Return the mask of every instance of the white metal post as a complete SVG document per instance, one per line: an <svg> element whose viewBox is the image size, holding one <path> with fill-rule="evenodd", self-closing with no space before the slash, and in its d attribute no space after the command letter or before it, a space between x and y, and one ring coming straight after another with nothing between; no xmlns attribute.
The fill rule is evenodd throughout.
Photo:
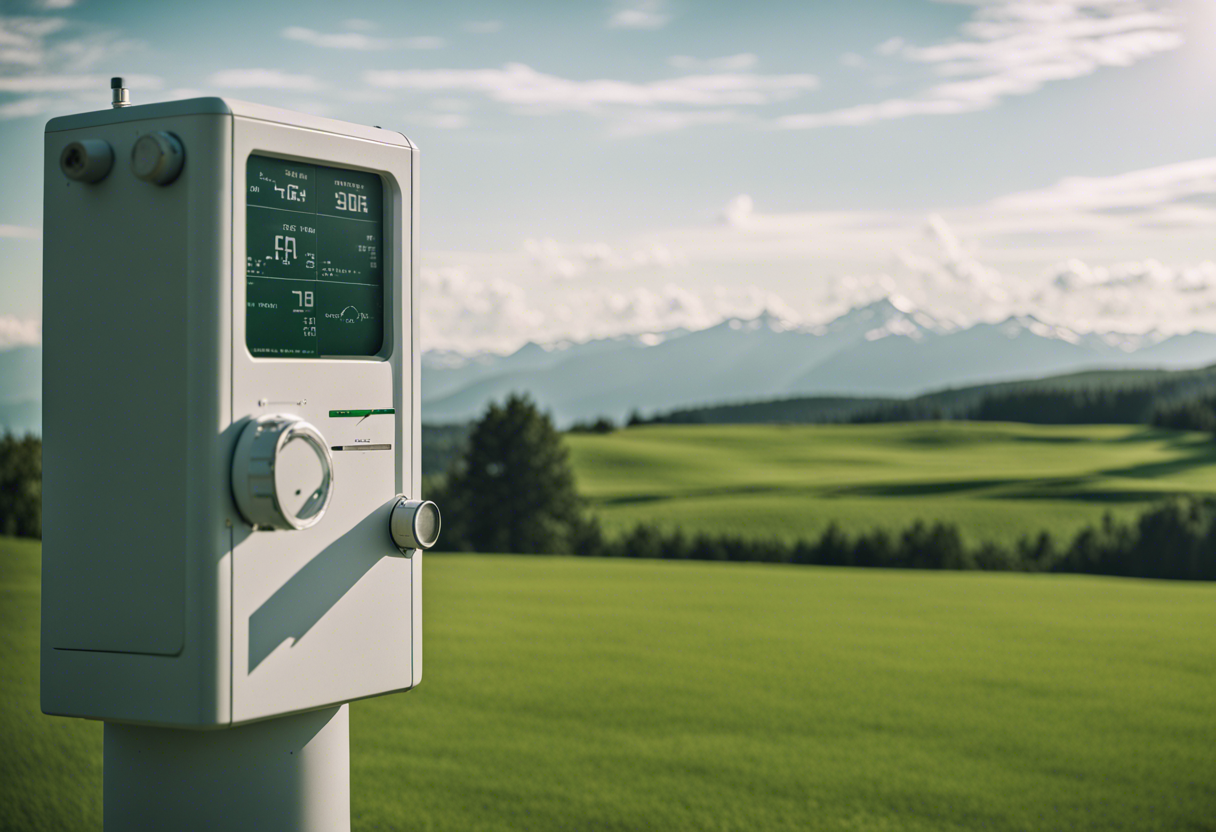
<svg viewBox="0 0 1216 832"><path fill-rule="evenodd" d="M145 727L107 722L104 734L104 827L107 832L134 830L226 830L274 830L278 832L349 832L350 822L349 705L268 720L227 730L197 731Z"/></svg>

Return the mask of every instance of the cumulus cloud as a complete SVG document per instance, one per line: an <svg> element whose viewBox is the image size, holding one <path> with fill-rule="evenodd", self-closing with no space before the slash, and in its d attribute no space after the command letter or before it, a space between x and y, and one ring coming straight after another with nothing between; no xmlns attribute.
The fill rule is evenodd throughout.
<svg viewBox="0 0 1216 832"><path fill-rule="evenodd" d="M620 271L647 267L670 268L685 262L682 254L656 242L646 247L621 250L602 242L579 245L564 245L550 238L525 240L524 251L543 276L562 278L574 278L590 271Z"/></svg>
<svg viewBox="0 0 1216 832"><path fill-rule="evenodd" d="M478 277L467 267L423 268L422 273L422 339L424 350L511 352L527 341L546 343L589 340L628 334L645 336L680 329L698 330L731 318L752 319L765 312L793 326L802 319L798 312L775 293L752 286L734 287L716 286L700 291L674 283L618 289L599 283L588 283L559 296L542 289L526 289L521 283L500 278Z"/></svg>
<svg viewBox="0 0 1216 832"><path fill-rule="evenodd" d="M19 346L36 345L41 343L41 322L36 319L24 319L9 315L0 315L0 349L7 349Z"/></svg>
<svg viewBox="0 0 1216 832"><path fill-rule="evenodd" d="M397 38L375 36L365 33L375 28L373 23L361 21L347 21L348 32L322 32L298 26L287 27L281 32L284 38L323 48L356 50L360 51L398 49L430 50L443 48L447 44L443 38L432 36L420 36ZM350 26L351 22L359 25Z"/></svg>
<svg viewBox="0 0 1216 832"><path fill-rule="evenodd" d="M974 246L965 246L949 223L939 214L931 214L924 220L923 235L930 246L930 253L926 255L905 249L897 252L897 260L908 271L922 280L920 288L927 296L936 294L951 297L950 307L955 311L981 317L994 311L999 311L1010 299L1008 283L998 271L976 258Z"/></svg>
<svg viewBox="0 0 1216 832"><path fill-rule="evenodd" d="M546 314L530 305L523 290L516 284L502 279L480 280L471 278L466 269L457 266L435 269L427 268L421 269L422 293L423 297L421 327L424 347L428 349L451 349L468 352L502 346L519 340L521 333L535 332L545 324Z"/></svg>
<svg viewBox="0 0 1216 832"><path fill-rule="evenodd" d="M1079 292L1094 289L1136 287L1156 289L1171 289L1181 292L1203 292L1216 287L1216 262L1208 261L1180 268L1171 267L1155 259L1120 263L1107 266L1093 266L1075 257L1048 268L1046 275L1053 287L1065 292Z"/></svg>
<svg viewBox="0 0 1216 832"><path fill-rule="evenodd" d="M814 326L880 298L899 297L948 327L1030 314L1047 325L1085 332L1216 331L1216 258L1211 257L1211 235L1216 222L1163 229L1156 224L1157 212L1205 205L1213 186L1211 161L1200 160L1106 177L1072 178L1043 190L935 213L888 211L817 211L769 214L751 194L736 194L718 208L714 221L616 242L571 243L537 237L515 250L491 255L444 255L458 271L444 281L432 274L423 306L432 310L427 347L510 350L526 340L549 342L708 327L726 318L752 318L764 311L797 325Z"/></svg>
<svg viewBox="0 0 1216 832"><path fill-rule="evenodd" d="M609 28L652 30L664 27L671 19L671 15L666 12L665 3L660 0L643 0L643 2L634 2L617 9L609 18L608 23Z"/></svg>
<svg viewBox="0 0 1216 832"><path fill-rule="evenodd" d="M739 227L746 225L751 219L754 213L754 203L752 197L746 194L740 194L730 200L721 212L722 219L729 225Z"/></svg>
<svg viewBox="0 0 1216 832"><path fill-rule="evenodd" d="M777 120L778 127L804 129L831 126L854 126L918 115L944 115L973 112L996 106L1005 97L1034 93L1048 83L1087 76L1104 67L1121 67L1178 48L1183 42L1178 19L1168 11L1164 0L1052 0L1046 3L1023 0L937 0L975 6L970 19L962 26L960 38L924 47L911 46L898 36L879 45L875 51L884 56L900 56L910 62L925 65L937 79L915 95L821 112L787 115Z"/></svg>
<svg viewBox="0 0 1216 832"><path fill-rule="evenodd" d="M1168 332L1216 329L1216 263L1210 260L1179 266L1171 265L1152 258L1138 261L1092 264L1076 257L1049 267L1043 274L1048 283L1032 296L1034 304L1043 310L1043 318L1072 322L1077 328L1101 332L1162 330Z"/></svg>

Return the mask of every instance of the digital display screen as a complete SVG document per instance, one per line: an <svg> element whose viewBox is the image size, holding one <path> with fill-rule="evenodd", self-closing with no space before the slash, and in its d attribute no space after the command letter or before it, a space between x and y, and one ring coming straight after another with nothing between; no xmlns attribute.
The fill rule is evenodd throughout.
<svg viewBox="0 0 1216 832"><path fill-rule="evenodd" d="M268 357L372 356L380 352L383 343L384 281L382 180L377 174L250 155L247 166L246 272L247 276L246 344L253 356Z"/></svg>

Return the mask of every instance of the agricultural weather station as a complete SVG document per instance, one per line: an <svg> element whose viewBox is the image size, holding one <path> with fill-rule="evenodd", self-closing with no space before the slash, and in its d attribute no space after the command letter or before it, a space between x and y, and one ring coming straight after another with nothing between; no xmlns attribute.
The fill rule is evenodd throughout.
<svg viewBox="0 0 1216 832"><path fill-rule="evenodd" d="M120 79L113 79L112 107L51 119L45 130L44 285L44 526L40 705L46 714L104 721L104 816L106 829L339 830L350 826L348 704L353 700L412 689L422 679L422 551L435 544L441 527L437 506L421 499L417 229L419 151L400 133L214 97L133 106Z"/></svg>

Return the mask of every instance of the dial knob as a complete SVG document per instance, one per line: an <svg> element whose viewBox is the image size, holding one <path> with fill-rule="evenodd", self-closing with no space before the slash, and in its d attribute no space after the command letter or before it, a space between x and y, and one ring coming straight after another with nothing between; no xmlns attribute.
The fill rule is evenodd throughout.
<svg viewBox="0 0 1216 832"><path fill-rule="evenodd" d="M184 152L181 142L172 133L159 131L142 135L132 147L131 161L133 173L139 178L157 185L167 185L177 178L183 166Z"/></svg>
<svg viewBox="0 0 1216 832"><path fill-rule="evenodd" d="M113 163L113 149L107 141L98 139L84 139L68 143L61 152L60 161L61 170L68 178L78 181L93 183L100 181L108 175Z"/></svg>
<svg viewBox="0 0 1216 832"><path fill-rule="evenodd" d="M242 515L256 529L306 529L316 524L328 509L333 489L333 459L329 448L317 428L298 417L289 415L265 415L246 425L238 440L232 466L232 487L235 500Z"/></svg>
<svg viewBox="0 0 1216 832"><path fill-rule="evenodd" d="M404 496L399 496L393 509L390 520L390 532L396 546L407 556L417 549L428 549L434 546L437 541L441 526L440 512L434 502L421 500L410 500Z"/></svg>

